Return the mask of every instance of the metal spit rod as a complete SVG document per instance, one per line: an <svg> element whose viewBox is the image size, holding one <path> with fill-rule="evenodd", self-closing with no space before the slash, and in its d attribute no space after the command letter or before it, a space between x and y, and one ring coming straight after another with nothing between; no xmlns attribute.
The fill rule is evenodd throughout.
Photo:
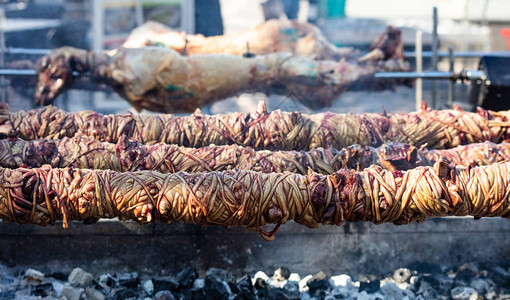
<svg viewBox="0 0 510 300"><path fill-rule="evenodd" d="M484 51L456 51L454 57L457 58L476 58L488 55L510 56L510 51L482 52ZM45 55L51 52L53 49L28 48L24 48L8 47L4 49L4 53L14 54L37 55ZM417 56L417 52L413 51L404 51L403 55L407 58L413 58ZM422 51L422 57L431 58L433 55L433 51ZM449 57L449 52L441 51L436 54L440 58L444 58Z"/></svg>
<svg viewBox="0 0 510 300"><path fill-rule="evenodd" d="M455 58L478 58L484 56L490 55L505 56L510 56L510 51L496 51L492 52L472 51L457 51L453 54ZM417 56L417 52L411 51L404 51L404 57L409 57L407 58L415 57ZM422 57L426 57L428 58L432 57L433 53L432 51L423 51L422 53ZM438 52L438 57L443 58L450 57L449 52Z"/></svg>
<svg viewBox="0 0 510 300"><path fill-rule="evenodd" d="M415 46L416 52L416 70L417 72L421 72L423 71L423 67L422 62L423 64L422 53L422 31L417 29L416 34ZM415 105L416 111L419 111L421 104L422 104L423 96L422 79L418 78L417 80L416 78L415 93Z"/></svg>
<svg viewBox="0 0 510 300"><path fill-rule="evenodd" d="M438 54L439 43L438 30L438 15L437 8L435 5L433 8L433 19L432 42L432 67L433 71L437 71L438 69L438 63L439 59ZM437 82L433 80L432 85L432 95L431 104L433 108L437 108Z"/></svg>
<svg viewBox="0 0 510 300"><path fill-rule="evenodd" d="M4 26L6 21L5 12L2 8L0 11L0 64L3 69L5 66L5 51L4 51L6 47L5 38ZM1 96L1 102L7 102L7 85L6 80L4 76L0 76Z"/></svg>
<svg viewBox="0 0 510 300"><path fill-rule="evenodd" d="M451 79L448 83L448 95L447 104L450 108L451 107L453 106L454 96L454 83L456 83L452 80ZM455 64L454 57L454 48L451 44L448 49L449 57L449 72L453 73L454 71L454 62Z"/></svg>
<svg viewBox="0 0 510 300"><path fill-rule="evenodd" d="M0 75L4 76L5 75L12 75L16 76L21 75L36 75L36 70L28 69L0 69Z"/></svg>
<svg viewBox="0 0 510 300"><path fill-rule="evenodd" d="M50 50L52 49L41 49L33 48L35 49L27 48L5 48L4 53L15 54L35 55L45 55L52 51Z"/></svg>
<svg viewBox="0 0 510 300"><path fill-rule="evenodd" d="M37 71L32 69L0 69L0 76L26 76L24 75L32 76L37 74ZM73 71L72 74L74 76L86 76L90 74L88 72L82 73L78 73L80 72Z"/></svg>
<svg viewBox="0 0 510 300"><path fill-rule="evenodd" d="M474 80L478 79L485 80L486 76L484 72L480 70L470 70L458 73L452 72L439 71L417 72L397 72L375 73L374 76L376 78L380 78L403 79L414 79L418 78L435 80L440 79L446 79L454 81L457 80Z"/></svg>

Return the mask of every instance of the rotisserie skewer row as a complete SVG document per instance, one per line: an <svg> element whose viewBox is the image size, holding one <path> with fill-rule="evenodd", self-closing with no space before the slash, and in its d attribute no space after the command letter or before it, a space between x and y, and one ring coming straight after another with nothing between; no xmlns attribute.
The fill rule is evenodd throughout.
<svg viewBox="0 0 510 300"><path fill-rule="evenodd" d="M362 170L374 164L389 170L406 170L421 166L431 166L438 161L444 161L450 164L467 165L486 165L510 159L510 143L495 144L490 142L461 146L446 150L435 150L419 149L407 144L389 143L377 148L355 145L340 150L319 148L308 151L257 151L251 148L234 145L197 148L188 148L166 144L144 145L134 140L126 138L116 144L98 141L85 135L59 140L40 140L26 141L14 138L0 140L0 167L17 168L21 166L38 167L47 164L54 168L65 168L108 169L121 172L149 170L165 173L186 172L190 173L242 169L266 173L287 171L306 175L309 169L320 174L331 174L343 168Z"/></svg>
<svg viewBox="0 0 510 300"><path fill-rule="evenodd" d="M430 149L452 148L459 145L489 141L496 143L508 140L510 136L510 111L493 112L479 109L478 113L465 112L458 109L450 110L431 110L424 107L419 112L386 114L345 114L321 113L312 115L277 111L267 112L263 100L256 113L236 113L225 115L204 115L199 112L183 117L164 114L157 115L135 114L102 115L91 111L70 113L51 106L30 111L10 112L5 104L0 111L0 134L8 135L13 132L19 137L26 140L45 138L56 139L75 136L79 132L102 141L116 143L124 136L132 137L145 144L161 142L196 148L212 145L229 145L234 144L251 147L258 150L307 150L319 147L330 147L338 149L355 144L377 147L386 142L400 142L420 147L425 146Z"/></svg>
<svg viewBox="0 0 510 300"><path fill-rule="evenodd" d="M398 225L439 216L510 217L510 163L501 163L479 167L451 167L444 163L437 163L432 167L420 167L407 171L390 171L374 166L359 172L343 169L333 175L282 173L263 173L245 170L235 170L220 172L164 174L150 171L130 172L118 172L107 170L73 169L53 169L48 166L32 169L0 169L0 216L5 222L30 223L41 225L51 224L61 219L65 228L72 219L91 223L101 218L118 218L122 220L136 220L141 223L160 222L178 222L205 225L240 226L259 230L265 238L271 240L280 225L292 220L309 227L317 227L321 224L339 225L346 221L368 221L376 223L392 222ZM267 224L277 224L272 232L264 232L260 227Z"/></svg>

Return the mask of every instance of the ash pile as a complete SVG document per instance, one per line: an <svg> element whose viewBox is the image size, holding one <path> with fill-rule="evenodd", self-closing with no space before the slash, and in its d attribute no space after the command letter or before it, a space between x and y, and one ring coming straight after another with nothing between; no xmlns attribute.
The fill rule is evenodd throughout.
<svg viewBox="0 0 510 300"><path fill-rule="evenodd" d="M329 300L342 299L385 300L409 300L448 299L463 300L486 299L510 299L510 271L501 266L466 263L454 268L445 269L436 265L419 263L407 268L399 268L391 274L376 275L366 274L359 274L355 276L344 274L329 276L322 271L309 275L293 273L287 267L279 267L271 277L262 271L238 277L228 270L210 268L202 277L194 267L188 266L172 276L152 276L135 272L125 272L92 274L80 268L75 268L70 274L55 270L43 272L31 268L19 273L5 266L1 266L0 281L0 298L5 299L63 299L72 300L89 299L93 300L116 299L156 299L160 300L189 299L281 299L310 300L314 299Z"/></svg>

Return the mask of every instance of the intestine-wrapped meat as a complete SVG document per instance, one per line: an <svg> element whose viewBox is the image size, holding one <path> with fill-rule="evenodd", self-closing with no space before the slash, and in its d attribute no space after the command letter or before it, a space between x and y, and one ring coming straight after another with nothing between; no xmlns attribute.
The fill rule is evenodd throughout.
<svg viewBox="0 0 510 300"><path fill-rule="evenodd" d="M406 144L396 143L389 143L377 148L355 145L340 150L319 148L308 151L257 151L251 148L236 145L189 148L166 144L144 145L127 137L116 144L98 141L85 135L57 140L46 139L29 141L13 138L0 140L0 167L15 168L22 166L37 167L47 164L54 168L62 168L67 167L93 169L108 169L118 171L134 171L151 170L164 173L221 171L233 169L242 169L266 173L275 172L292 172L306 175L309 170L323 174L331 174L343 168L355 169L359 171L372 165L378 165L389 170L406 170L421 166L431 166L438 161L444 161L451 164L477 166L510 160L510 143L494 144L489 142L462 146L446 150L434 150L420 149Z"/></svg>
<svg viewBox="0 0 510 300"><path fill-rule="evenodd" d="M0 134L8 135L12 133L25 140L45 138L60 139L81 133L99 140L116 143L124 136L132 137L145 144L150 144L159 142L197 148L212 145L229 145L234 144L246 146L261 150L307 150L319 147L330 147L338 149L356 144L378 147L387 142L400 142L420 147L425 146L430 149L452 148L459 145L489 141L498 143L510 140L510 111L493 112L479 109L477 113L466 112L458 109L448 110L433 110L423 107L419 112L386 114L369 113L365 114L342 114L324 113L307 115L298 112L266 111L264 102L260 102L258 111L254 113L236 113L225 115L205 115L198 112L188 116L132 114L102 115L92 111L70 113L51 106L28 111L10 112L4 103L0 112Z"/></svg>
<svg viewBox="0 0 510 300"><path fill-rule="evenodd" d="M339 225L346 221L370 221L378 224L388 222L404 224L433 217L450 216L499 217L510 218L510 163L502 163L479 167L451 167L444 163L437 163L432 167L420 167L407 171L390 171L374 166L360 172L344 169L331 175L312 173L301 175L293 173L262 173L245 170L235 170L220 172L163 174L151 171L129 172L118 172L107 170L73 169L53 169L48 166L37 168L0 169L0 217L4 222L28 223L42 225L51 224L62 219L66 228L69 221L76 220L92 223L100 219L117 217L121 220L136 220L141 223L158 222L175 222L205 225L238 226L259 230L266 239L271 240L281 224L291 220L313 228L323 224ZM277 224L272 231L266 232L261 227L267 224Z"/></svg>

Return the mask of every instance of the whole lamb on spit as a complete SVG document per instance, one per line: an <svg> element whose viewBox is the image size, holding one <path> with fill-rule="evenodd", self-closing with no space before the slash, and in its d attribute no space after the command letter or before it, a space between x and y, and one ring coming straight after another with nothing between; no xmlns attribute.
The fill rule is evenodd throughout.
<svg viewBox="0 0 510 300"><path fill-rule="evenodd" d="M144 109L161 112L191 112L196 109L243 92L264 92L268 94L276 94L287 95L314 109L330 106L342 93L350 87L361 82L369 89L381 88L381 83L373 79L372 73L383 71L397 71L408 70L409 66L403 61L402 52L403 45L399 28L388 27L386 31L371 46L372 51L359 58L342 58L338 61L330 60L334 55L329 50L331 45L317 48L322 49L323 55L315 51L308 53L311 57L296 55L304 53L300 47L294 47L288 52L277 52L259 55L203 54L184 56L172 48L151 46L139 48L129 48L123 47L107 52L94 53L79 49L66 47L56 49L42 59L39 65L38 78L35 94L36 103L51 104L55 97L68 88L78 77L88 74L93 82L109 85L138 110ZM218 37L211 40L210 45L219 45L214 39L223 43L226 49L230 45L227 41L236 39ZM323 41L320 34L314 41ZM313 60L324 56L328 60ZM275 50L289 50L285 47ZM313 37L318 35L307 35Z"/></svg>

